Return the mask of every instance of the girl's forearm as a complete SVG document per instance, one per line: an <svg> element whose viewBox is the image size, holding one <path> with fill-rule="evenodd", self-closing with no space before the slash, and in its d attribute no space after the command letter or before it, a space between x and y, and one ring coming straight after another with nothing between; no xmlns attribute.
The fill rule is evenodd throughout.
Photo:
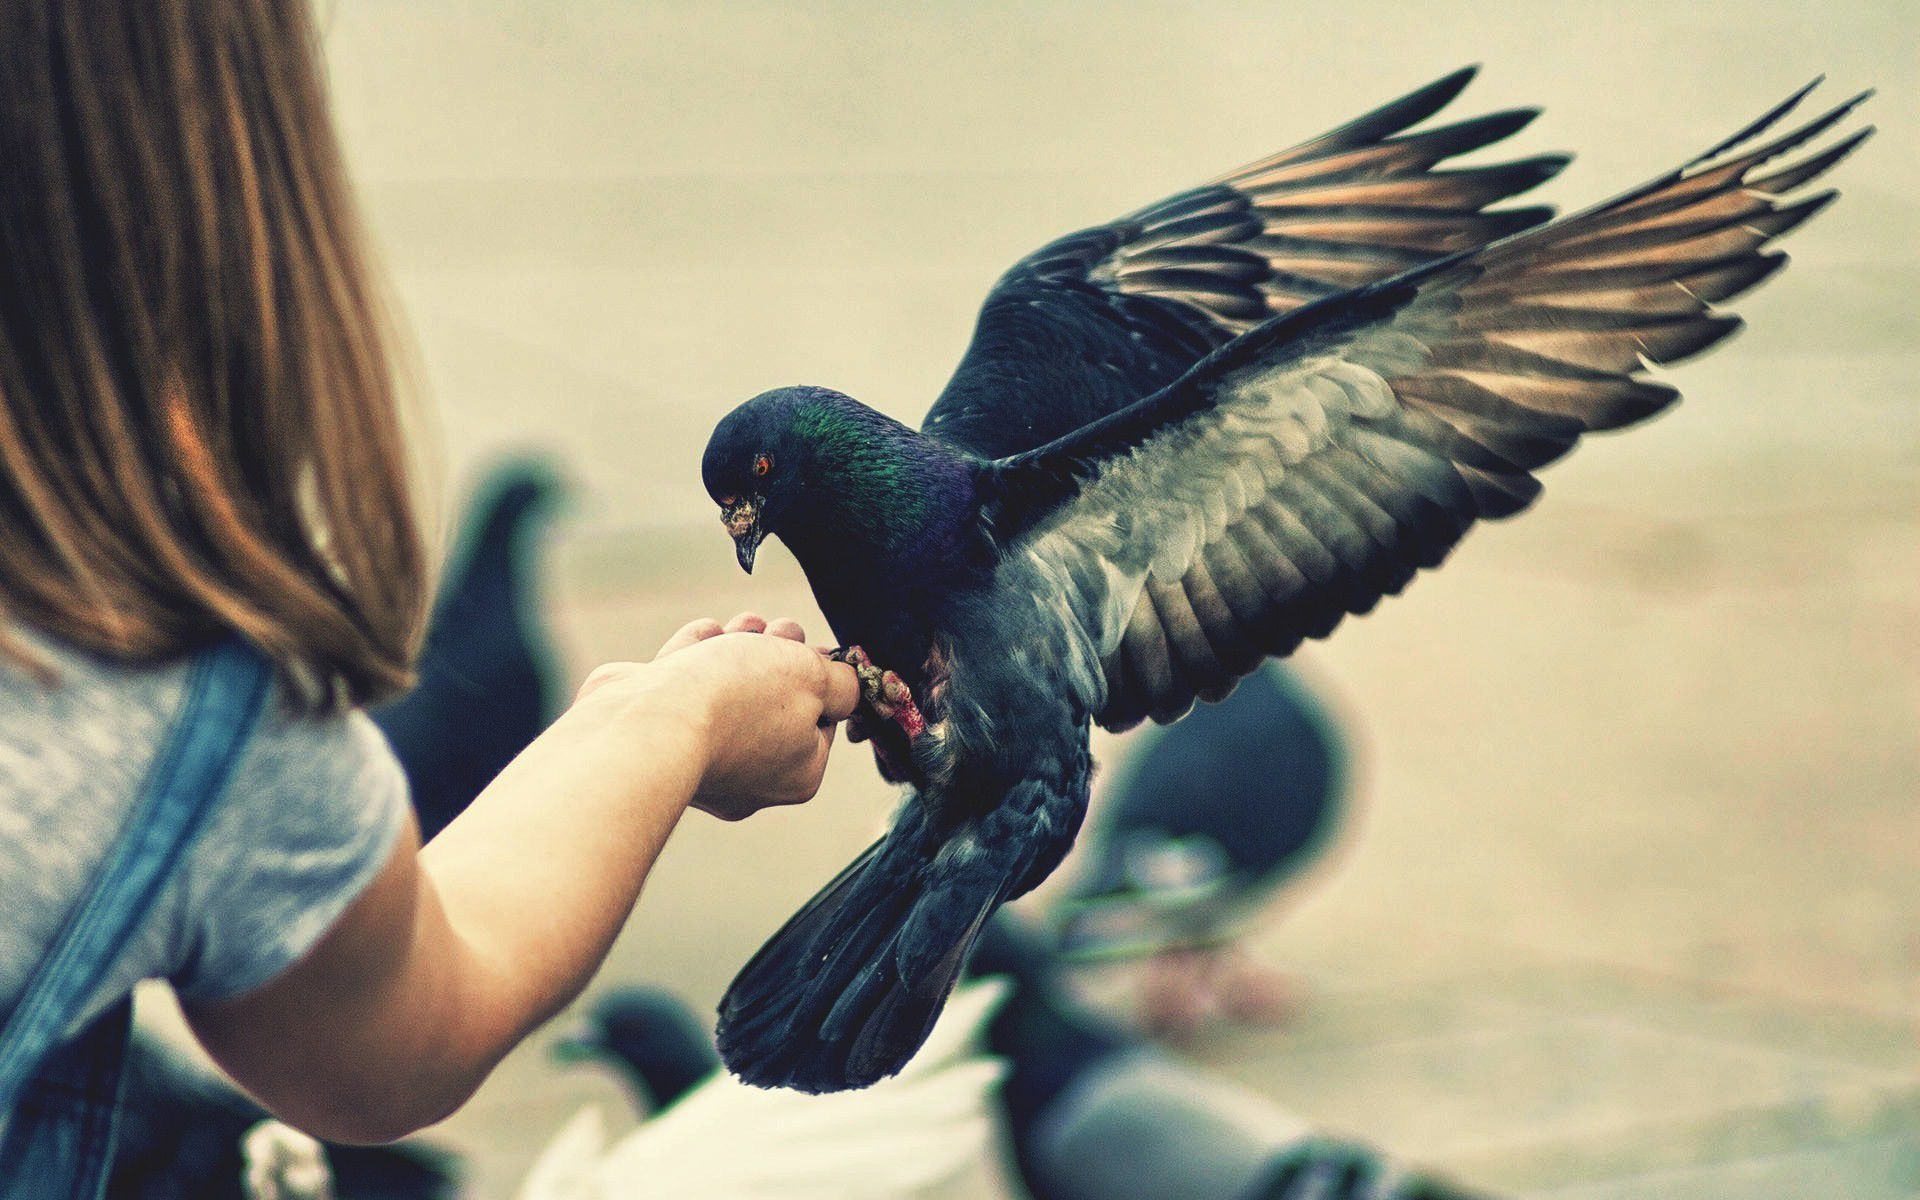
<svg viewBox="0 0 1920 1200"><path fill-rule="evenodd" d="M410 831L376 880L306 958L267 986L238 1000L188 1010L197 1035L222 1065L277 1115L317 1136L351 1143L392 1140L433 1122L463 1102L519 1039L577 995L613 941L671 830L701 784L707 736L696 708L629 690L604 689L577 703L526 750L427 848Z"/></svg>
<svg viewBox="0 0 1920 1200"><path fill-rule="evenodd" d="M655 860L701 782L703 728L688 710L604 690L580 701L506 768L466 811L420 852L423 875L455 940L453 992L459 997L460 1055L492 1061L576 996L586 984L622 927Z"/></svg>

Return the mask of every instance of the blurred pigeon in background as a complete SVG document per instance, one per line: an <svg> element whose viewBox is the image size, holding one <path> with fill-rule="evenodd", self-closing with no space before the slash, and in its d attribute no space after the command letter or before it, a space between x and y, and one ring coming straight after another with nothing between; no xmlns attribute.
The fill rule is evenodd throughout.
<svg viewBox="0 0 1920 1200"><path fill-rule="evenodd" d="M1110 787L1095 800L1084 865L1059 904L1059 954L1071 961L1147 957L1142 1016L1157 1033L1190 1033L1216 1007L1244 1020L1271 1020L1285 1011L1289 997L1279 977L1246 960L1234 941L1286 885L1319 858L1339 820L1349 780L1348 753L1338 727L1292 671L1271 663L1247 679L1224 703L1199 707L1180 723L1151 732L1130 751Z"/></svg>
<svg viewBox="0 0 1920 1200"><path fill-rule="evenodd" d="M752 1088L716 1070L631 1133L610 1142L599 1110L583 1109L555 1136L525 1179L519 1200L627 1200L638 1196L698 1197L702 1200L904 1200L950 1194L944 1188L987 1162L994 1128L993 1099L1003 1067L978 1049L982 1031L1004 993L1003 985L987 980L961 989L920 1051L897 1076L866 1091L824 1096ZM662 1016L655 996L630 1010L645 1027ZM672 1037L685 1028L677 1019L668 1019ZM650 1052L633 1063L646 1072Z"/></svg>
<svg viewBox="0 0 1920 1200"><path fill-rule="evenodd" d="M601 1061L614 1068L630 1091L638 1110L651 1112L665 1108L720 1069L720 1058L707 1028L686 1004L663 988L628 986L614 989L594 999L581 1025L554 1045L555 1056L566 1062Z"/></svg>
<svg viewBox="0 0 1920 1200"><path fill-rule="evenodd" d="M1008 1064L1002 1092L1006 1130L1020 1179L1032 1200L1475 1200L1449 1184L1401 1168L1367 1145L1320 1135L1308 1122L1261 1095L1159 1051L1078 1004L1058 977L1048 942L1005 909L988 925L969 968L970 976L1001 976L1011 983L1010 995L987 1030L987 1046Z"/></svg>
<svg viewBox="0 0 1920 1200"><path fill-rule="evenodd" d="M563 493L555 470L535 459L515 459L492 469L476 488L462 518L453 556L440 585L413 690L371 714L386 734L407 773L423 839L430 839L450 822L558 713L559 673L537 602L538 551L548 516Z"/></svg>

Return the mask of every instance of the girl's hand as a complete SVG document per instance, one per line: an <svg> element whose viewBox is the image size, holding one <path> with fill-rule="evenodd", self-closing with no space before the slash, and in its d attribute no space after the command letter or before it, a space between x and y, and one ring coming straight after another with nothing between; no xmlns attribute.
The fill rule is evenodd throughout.
<svg viewBox="0 0 1920 1200"><path fill-rule="evenodd" d="M763 807L803 803L817 793L837 723L852 713L860 695L854 671L805 645L802 627L790 620L769 621L749 612L723 625L710 619L691 622L669 639L651 664L608 664L594 672L580 690L581 701L608 688L656 707L665 704L690 721L703 767L693 805L725 820L740 820Z"/></svg>

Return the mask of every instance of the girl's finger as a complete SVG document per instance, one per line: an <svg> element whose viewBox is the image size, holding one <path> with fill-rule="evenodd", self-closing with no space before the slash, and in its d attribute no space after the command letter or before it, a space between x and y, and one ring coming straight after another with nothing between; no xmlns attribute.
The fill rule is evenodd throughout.
<svg viewBox="0 0 1920 1200"><path fill-rule="evenodd" d="M797 642L802 642L806 640L803 628L795 621L789 618L778 618L767 624L765 630L768 635L778 637Z"/></svg>
<svg viewBox="0 0 1920 1200"><path fill-rule="evenodd" d="M824 721L837 722L845 719L855 711L861 694L858 677L852 668L842 663L830 662L826 664L827 675L822 704L822 717Z"/></svg>
<svg viewBox="0 0 1920 1200"><path fill-rule="evenodd" d="M767 622L763 617L751 612L743 612L734 617L725 624L725 631L729 633L763 633L767 628Z"/></svg>
<svg viewBox="0 0 1920 1200"><path fill-rule="evenodd" d="M685 625L663 644L655 657L662 657L723 633L723 628L719 622L711 618L701 618L690 622Z"/></svg>

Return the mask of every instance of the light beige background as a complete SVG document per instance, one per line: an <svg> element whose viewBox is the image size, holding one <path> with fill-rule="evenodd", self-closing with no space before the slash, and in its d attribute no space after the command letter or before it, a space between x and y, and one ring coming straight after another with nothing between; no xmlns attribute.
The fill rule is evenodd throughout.
<svg viewBox="0 0 1920 1200"><path fill-rule="evenodd" d="M1453 115L1533 103L1548 111L1512 150L1578 152L1542 198L1577 206L1624 188L1706 147L1820 70L1833 100L1872 84L1881 135L1834 175L1844 201L1787 243L1796 264L1741 310L1749 332L1676 376L1689 402L1651 427L1589 446L1553 472L1537 512L1473 536L1443 571L1301 657L1353 721L1365 795L1340 855L1260 938L1262 954L1299 972L1310 999L1291 1029L1211 1036L1194 1053L1305 1113L1481 1184L1544 1198L1890 1196L1920 1193L1920 687L1920 400L1916 400L1916 9L1911 4L1705 3L834 5L333 0L324 6L343 136L420 349L439 463L450 491L502 448L539 445L564 457L581 490L547 580L570 667L644 654L682 617L738 609L812 613L791 557L770 547L752 580L739 575L697 480L697 457L714 420L738 400L777 383L825 382L913 421L951 370L990 280L1025 251L1312 134L1469 61L1487 65ZM602 982L647 978L709 1004L755 943L870 835L889 802L858 753L845 753L816 805L725 829L695 817L672 845ZM578 1097L616 1098L602 1081L555 1072L530 1046L446 1132L481 1152L481 1194L496 1197Z"/></svg>

